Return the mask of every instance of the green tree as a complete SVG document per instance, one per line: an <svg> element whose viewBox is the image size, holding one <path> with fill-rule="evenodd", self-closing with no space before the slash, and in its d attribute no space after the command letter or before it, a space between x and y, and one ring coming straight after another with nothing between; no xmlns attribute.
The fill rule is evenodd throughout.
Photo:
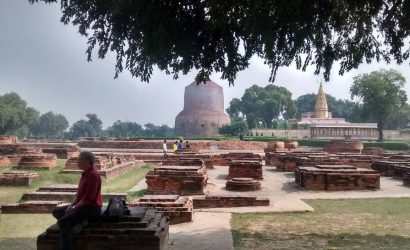
<svg viewBox="0 0 410 250"><path fill-rule="evenodd" d="M274 120L280 117L287 119L294 118L296 113L296 106L294 102L291 98L291 93L286 88L273 85L274 84L270 84L265 87L261 87L257 85L254 85L246 90L240 101L238 99L231 101L228 111L233 118L240 112L245 116L249 128L254 128L261 124L266 127L271 128Z"/></svg>
<svg viewBox="0 0 410 250"><path fill-rule="evenodd" d="M98 117L96 114L88 114L85 116L89 119L87 120L83 120L83 119L78 121L73 124L70 130L70 137L74 138L85 137L94 137L101 136L102 134L102 122Z"/></svg>
<svg viewBox="0 0 410 250"><path fill-rule="evenodd" d="M63 134L65 130L69 127L69 124L67 120L63 115L54 113L50 111L44 114L43 114L30 126L32 134L38 136L43 136L47 138L54 138L63 137Z"/></svg>
<svg viewBox="0 0 410 250"><path fill-rule="evenodd" d="M115 67L116 76L126 68L134 76L148 82L155 66L176 78L181 73L185 74L192 69L199 69L197 80L207 79L213 71L222 72L222 78L233 82L238 72L247 68L253 55L261 57L272 68L270 80L274 81L278 67L291 65L294 61L298 70L304 71L308 65L316 65L315 75L323 71L324 78L328 80L334 62L340 62L339 74L349 71L364 62L384 60L388 62L394 60L400 64L409 57L408 47L410 9L408 1L391 0L361 1L306 1L302 0L284 1L263 0L245 1L151 1L51 0L29 0L29 2L60 2L63 14L60 20L65 24L72 23L77 26L80 34L88 38L87 60L92 60L93 50L98 46L98 58L104 58L108 51L115 52L117 61Z"/></svg>
<svg viewBox="0 0 410 250"><path fill-rule="evenodd" d="M26 134L28 131L28 126L35 121L39 114L39 112L32 107L28 107L26 102L16 93L12 92L0 96L0 134L14 133L18 130L24 129Z"/></svg>
<svg viewBox="0 0 410 250"><path fill-rule="evenodd" d="M377 126L379 133L378 141L384 141L383 133L383 129L385 129L386 125L393 115L396 112L403 108L407 100L407 96L403 88L405 84L405 78L398 72L394 70L383 70L374 71L369 74L362 74L354 77L354 82L350 89L351 97L352 99L356 97L363 103L364 114L372 115L377 122Z"/></svg>
<svg viewBox="0 0 410 250"><path fill-rule="evenodd" d="M144 134L144 130L141 125L135 122L123 122L119 120L117 120L113 125L108 128L107 129L107 133L109 136L120 137L134 137L143 136Z"/></svg>
<svg viewBox="0 0 410 250"><path fill-rule="evenodd" d="M326 94L327 101L329 110L332 114L332 117L339 118L344 118L350 122L364 122L362 115L361 104L347 100L337 99L330 95ZM299 117L302 113L309 112L313 112L315 109L316 98L316 94L310 93L312 94L306 94L299 97L295 100L295 102L298 112L297 111Z"/></svg>
<svg viewBox="0 0 410 250"><path fill-rule="evenodd" d="M174 136L174 129L169 127L170 126L164 125L158 126L151 123L148 123L144 125L145 128L144 135L148 137L170 137Z"/></svg>
<svg viewBox="0 0 410 250"><path fill-rule="evenodd" d="M247 134L249 130L246 121L242 118L238 117L231 120L231 124L222 126L223 127L219 128L219 133L223 135L236 136L238 135L238 132L241 132L243 136L244 135Z"/></svg>
<svg viewBox="0 0 410 250"><path fill-rule="evenodd" d="M230 102L229 106L226 110L229 115L231 118L232 119L238 118L240 116L241 112L241 100L237 98L233 98Z"/></svg>

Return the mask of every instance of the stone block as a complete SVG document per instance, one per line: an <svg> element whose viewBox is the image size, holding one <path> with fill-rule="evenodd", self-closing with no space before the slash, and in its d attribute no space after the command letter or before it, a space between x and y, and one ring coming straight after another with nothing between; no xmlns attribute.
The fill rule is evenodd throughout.
<svg viewBox="0 0 410 250"><path fill-rule="evenodd" d="M38 176L39 175L35 172L19 171L10 171L0 174L0 185L13 186L29 186Z"/></svg>
<svg viewBox="0 0 410 250"><path fill-rule="evenodd" d="M204 189L206 188L208 177L206 169L204 166L162 166L160 167L156 167L152 170L148 172L146 176L147 190L149 194L172 194L189 195L204 194Z"/></svg>
<svg viewBox="0 0 410 250"><path fill-rule="evenodd" d="M234 178L232 179L227 181L226 184L226 189L232 191L256 191L261 189L261 184L259 181L255 180L252 178Z"/></svg>
<svg viewBox="0 0 410 250"><path fill-rule="evenodd" d="M238 160L232 160L229 165L229 179L238 178L251 178L259 180L262 180L263 178L262 164L260 161Z"/></svg>
<svg viewBox="0 0 410 250"><path fill-rule="evenodd" d="M57 166L57 158L55 154L30 154L28 155L21 155L20 160L18 164L18 167L24 169L49 169L53 168Z"/></svg>
<svg viewBox="0 0 410 250"><path fill-rule="evenodd" d="M97 221L92 222L79 233L73 235L74 247L77 250L104 249L139 250L164 250L168 249L169 230L169 225L168 218L152 209L137 207L131 207L129 216L121 217L118 222L113 222L102 216ZM51 250L58 249L59 238L58 227L53 225L37 237L37 250Z"/></svg>
<svg viewBox="0 0 410 250"><path fill-rule="evenodd" d="M194 209L205 208L213 208L236 207L257 206L270 206L270 200L266 198L258 198L255 196L230 196L212 196L194 197L193 199Z"/></svg>
<svg viewBox="0 0 410 250"><path fill-rule="evenodd" d="M185 197L177 195L146 195L142 197L129 202L129 206L134 207L147 207L152 208L168 217L169 217L169 224L177 224L181 223L192 222L193 216L193 202L191 197Z"/></svg>

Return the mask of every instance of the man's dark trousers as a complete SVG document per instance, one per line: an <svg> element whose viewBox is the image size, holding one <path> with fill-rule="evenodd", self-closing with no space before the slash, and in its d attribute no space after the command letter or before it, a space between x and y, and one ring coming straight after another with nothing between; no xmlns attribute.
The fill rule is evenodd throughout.
<svg viewBox="0 0 410 250"><path fill-rule="evenodd" d="M96 219L100 216L101 212L101 207L97 206L98 207L83 207L75 208L70 211L66 213L67 206L63 206L59 207L53 208L52 215L58 220L57 223L59 227L60 237L60 250L70 250L74 249L73 246L73 241L71 233L72 226L83 223L86 220L91 221Z"/></svg>

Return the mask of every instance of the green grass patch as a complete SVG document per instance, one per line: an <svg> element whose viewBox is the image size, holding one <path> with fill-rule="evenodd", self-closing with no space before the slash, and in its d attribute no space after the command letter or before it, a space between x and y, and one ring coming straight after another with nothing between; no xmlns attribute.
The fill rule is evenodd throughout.
<svg viewBox="0 0 410 250"><path fill-rule="evenodd" d="M145 177L146 173L154 167L153 165L148 164L132 170L124 174L113 180L106 182L105 180L102 185L102 190L104 193L111 192L126 192L130 189L137 184Z"/></svg>
<svg viewBox="0 0 410 250"><path fill-rule="evenodd" d="M384 198L382 199L354 199L332 200L306 200L316 211L312 213L265 213L233 214L231 222L235 249L407 249L410 244L410 214L405 212L410 210L410 198Z"/></svg>
<svg viewBox="0 0 410 250"><path fill-rule="evenodd" d="M37 236L46 230L51 224L55 223L55 219L51 215L45 214L1 214L0 233L0 249L21 250L27 250L36 249L36 240Z"/></svg>
<svg viewBox="0 0 410 250"><path fill-rule="evenodd" d="M60 172L64 167L66 160L59 159L57 163L57 167L49 170L28 170L30 171L34 171L38 173L39 177L33 181L29 187L16 187L0 186L0 205L19 201L23 193L37 190L39 187L44 186L55 184L77 184L80 178L80 174L60 174ZM15 166L11 166L2 170L2 172L12 170L19 170L19 168Z"/></svg>

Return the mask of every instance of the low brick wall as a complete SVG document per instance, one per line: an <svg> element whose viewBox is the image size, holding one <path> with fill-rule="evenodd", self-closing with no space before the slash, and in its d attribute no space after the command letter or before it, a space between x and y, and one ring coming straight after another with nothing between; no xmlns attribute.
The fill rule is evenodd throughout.
<svg viewBox="0 0 410 250"><path fill-rule="evenodd" d="M21 155L20 160L18 163L18 167L24 169L49 169L53 168L57 166L57 158L55 154L33 154L31 155Z"/></svg>
<svg viewBox="0 0 410 250"><path fill-rule="evenodd" d="M39 175L35 172L19 171L10 171L0 174L0 185L13 186L29 186L38 176Z"/></svg>
<svg viewBox="0 0 410 250"><path fill-rule="evenodd" d="M260 182L251 178L233 178L232 180L228 180L226 183L226 189L232 191L256 191L261 189L261 185Z"/></svg>
<svg viewBox="0 0 410 250"><path fill-rule="evenodd" d="M204 197L194 197L193 199L194 209L205 208L212 208L237 207L258 206L270 206L270 201L266 198L258 198L255 196L206 196Z"/></svg>
<svg viewBox="0 0 410 250"><path fill-rule="evenodd" d="M263 178L262 166L261 162L257 161L250 161L236 160L232 160L230 164L229 165L229 179L238 178L250 178L260 180L264 179Z"/></svg>

